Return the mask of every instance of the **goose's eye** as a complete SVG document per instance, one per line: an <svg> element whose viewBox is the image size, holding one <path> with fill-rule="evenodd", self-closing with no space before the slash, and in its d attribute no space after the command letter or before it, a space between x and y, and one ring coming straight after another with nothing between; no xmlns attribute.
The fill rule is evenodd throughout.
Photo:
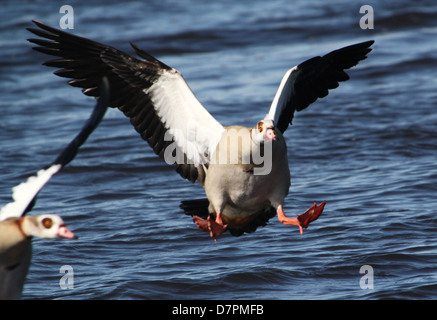
<svg viewBox="0 0 437 320"><path fill-rule="evenodd" d="M44 218L42 221L42 225L46 228L48 229L52 227L53 223L52 219L48 218Z"/></svg>

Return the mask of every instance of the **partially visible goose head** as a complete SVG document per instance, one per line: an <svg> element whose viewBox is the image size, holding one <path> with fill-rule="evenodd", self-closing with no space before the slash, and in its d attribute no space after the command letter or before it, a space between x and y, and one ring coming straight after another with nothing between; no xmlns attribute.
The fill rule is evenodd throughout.
<svg viewBox="0 0 437 320"><path fill-rule="evenodd" d="M30 216L26 216L22 218L21 224L21 228L23 232L26 236L33 236L41 238L48 238L50 239L55 238L78 239L72 231L67 228L63 220L60 216L51 214L44 214L42 215Z"/></svg>
<svg viewBox="0 0 437 320"><path fill-rule="evenodd" d="M268 141L271 142L276 140L276 134L275 129L276 131L275 125L273 120L265 119L260 121L256 124L256 125L252 130L252 138L255 142L259 143L263 143Z"/></svg>

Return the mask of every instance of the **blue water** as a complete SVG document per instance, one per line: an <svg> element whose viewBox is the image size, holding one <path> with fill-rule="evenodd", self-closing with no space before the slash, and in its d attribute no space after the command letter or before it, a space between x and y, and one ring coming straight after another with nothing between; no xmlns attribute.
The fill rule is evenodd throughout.
<svg viewBox="0 0 437 320"><path fill-rule="evenodd" d="M368 59L349 72L351 79L296 116L286 135L293 184L284 207L289 216L302 213L315 201L328 200L324 214L301 235L296 228L283 226L275 218L254 233L235 238L226 232L216 244L178 209L181 200L205 197L203 189L182 179L172 168L160 161L118 110L109 110L100 126L83 147L74 161L45 186L32 213L58 213L79 237L76 241L54 241L35 239L33 259L23 294L25 299L437 299L437 294L437 110L437 4L433 1L367 1L374 9L374 29L360 29L360 3L345 0L329 1L246 1L108 1L103 5L74 0L74 33L132 52L128 42L132 41L182 73L201 102L221 123L253 126L267 112L280 81L286 70L307 59L347 45L371 39L377 40ZM95 102L51 73L55 70L40 65L51 57L32 51L26 39L32 36L26 29L34 18L57 28L61 17L59 1L3 1L0 13L0 205L9 203L12 187L52 161L82 126ZM74 288L62 289L60 267L68 264L74 269ZM373 289L362 289L360 267L370 265L373 271Z"/></svg>

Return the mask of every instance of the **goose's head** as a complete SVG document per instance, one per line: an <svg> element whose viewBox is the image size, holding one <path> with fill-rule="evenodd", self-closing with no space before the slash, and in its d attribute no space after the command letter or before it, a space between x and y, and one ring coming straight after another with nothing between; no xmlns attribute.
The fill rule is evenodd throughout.
<svg viewBox="0 0 437 320"><path fill-rule="evenodd" d="M269 141L271 142L276 140L276 134L275 132L276 128L273 120L268 120L264 119L264 120L259 121L256 125L252 130L252 139L259 143L263 143Z"/></svg>
<svg viewBox="0 0 437 320"><path fill-rule="evenodd" d="M51 214L44 214L42 215L30 216L26 216L23 218L22 227L24 233L28 236L33 236L41 238L60 238L75 239L77 238L74 233L67 228L63 220L60 216Z"/></svg>

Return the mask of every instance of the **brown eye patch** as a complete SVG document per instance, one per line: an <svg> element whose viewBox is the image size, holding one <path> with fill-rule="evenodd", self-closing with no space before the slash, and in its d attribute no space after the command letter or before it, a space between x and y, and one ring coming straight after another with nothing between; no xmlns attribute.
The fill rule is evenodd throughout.
<svg viewBox="0 0 437 320"><path fill-rule="evenodd" d="M42 225L46 228L48 229L52 227L53 223L52 219L48 218L44 218L42 221Z"/></svg>
<svg viewBox="0 0 437 320"><path fill-rule="evenodd" d="M259 132L262 132L263 130L263 124L265 124L261 121L257 124Z"/></svg>

